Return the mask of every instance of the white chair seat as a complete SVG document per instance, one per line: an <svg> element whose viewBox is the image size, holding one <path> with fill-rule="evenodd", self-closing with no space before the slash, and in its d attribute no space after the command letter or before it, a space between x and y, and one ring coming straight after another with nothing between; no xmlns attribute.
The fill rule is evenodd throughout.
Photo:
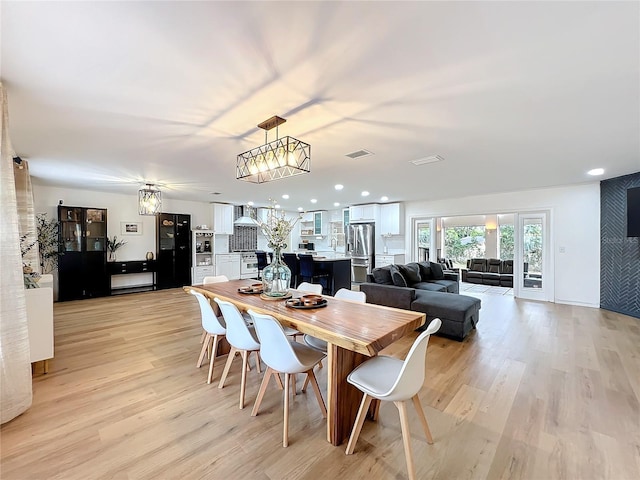
<svg viewBox="0 0 640 480"><path fill-rule="evenodd" d="M307 334L305 334L303 338L304 342L310 347L320 352L326 353L328 347L327 342L321 339L312 336Z"/></svg>
<svg viewBox="0 0 640 480"><path fill-rule="evenodd" d="M390 391L399 375L404 363L404 362L398 359L386 356L377 356L368 360L357 367L347 376L347 381L365 393L375 397L383 395Z"/></svg>
<svg viewBox="0 0 640 480"><path fill-rule="evenodd" d="M291 344L299 362L302 366L298 368L293 368L287 373L302 373L312 368L321 360L325 358L325 354L303 344L295 342L291 342Z"/></svg>

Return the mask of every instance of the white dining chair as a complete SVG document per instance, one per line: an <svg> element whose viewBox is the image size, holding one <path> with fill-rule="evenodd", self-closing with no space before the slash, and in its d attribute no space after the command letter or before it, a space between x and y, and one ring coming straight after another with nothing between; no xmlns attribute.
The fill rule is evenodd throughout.
<svg viewBox="0 0 640 480"><path fill-rule="evenodd" d="M236 354L240 353L242 358L241 384L240 395L239 408L243 409L244 405L246 382L246 373L248 369L248 360L251 353L255 352L257 370L260 372L260 355L259 357L260 344L256 336L254 327L247 325L241 313L235 305L229 302L220 299L216 297L214 300L219 306L221 310L227 326L226 338L231 347L218 387L223 388L231 366Z"/></svg>
<svg viewBox="0 0 640 480"><path fill-rule="evenodd" d="M346 454L352 454L360 433L372 399L383 401L393 401L399 411L407 467L410 480L416 479L411 449L409 421L407 413L405 401L412 400L423 428L428 443L433 445L433 439L418 396L425 379L425 367L427 347L430 335L438 331L441 325L441 319L435 318L429 325L426 330L417 337L404 361L386 356L379 356L371 358L358 366L347 376L347 381L363 392L363 397L346 450Z"/></svg>
<svg viewBox="0 0 640 480"><path fill-rule="evenodd" d="M227 282L230 280L224 275L219 275L217 276L205 276L203 279L202 283L203 285L216 283ZM203 330L200 340L200 343L203 343L207 335L207 332Z"/></svg>
<svg viewBox="0 0 640 480"><path fill-rule="evenodd" d="M365 292L349 290L350 289L342 288L335 293L334 298L342 299L362 303L366 303L366 296ZM310 347L325 353L327 353L327 342L321 339L312 336L306 333L303 337L303 341Z"/></svg>
<svg viewBox="0 0 640 480"><path fill-rule="evenodd" d="M259 314L249 309L249 311L260 340L260 354L267 367L251 415L256 417L271 376L275 376L277 383L280 379L278 373L283 373L285 378L284 391L284 409L283 448L288 446L289 401L291 380L296 373L306 373L314 391L324 419L328 414L312 367L319 362L325 355L303 344L290 341L279 322L273 316Z"/></svg>
<svg viewBox="0 0 640 480"><path fill-rule="evenodd" d="M207 384L211 384L214 365L219 339L225 336L226 332L226 325L224 319L216 315L211 305L206 297L200 293L193 290L188 291L197 299L200 308L202 325L205 335L201 351L198 359L197 366L200 369L205 355L209 351L209 369L207 379Z"/></svg>
<svg viewBox="0 0 640 480"><path fill-rule="evenodd" d="M321 295L322 293L322 285L318 284L314 284L307 282L301 282L296 289L297 291Z"/></svg>

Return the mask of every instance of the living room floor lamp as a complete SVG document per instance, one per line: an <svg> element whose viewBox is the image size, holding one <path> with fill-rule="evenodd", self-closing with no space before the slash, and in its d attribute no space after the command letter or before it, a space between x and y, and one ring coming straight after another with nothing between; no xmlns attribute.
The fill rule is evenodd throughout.
<svg viewBox="0 0 640 480"><path fill-rule="evenodd" d="M265 131L265 144L238 155L237 160L236 178L242 180L254 183L262 183L282 178L290 177L310 172L310 145L293 137L287 136L278 139L277 127L287 120L278 116L274 116L257 125ZM276 127L276 140L267 143L267 132Z"/></svg>

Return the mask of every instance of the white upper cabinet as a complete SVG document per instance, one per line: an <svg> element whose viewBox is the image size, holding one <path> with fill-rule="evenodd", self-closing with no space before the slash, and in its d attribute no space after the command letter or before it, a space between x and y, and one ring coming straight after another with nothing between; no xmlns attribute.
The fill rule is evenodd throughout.
<svg viewBox="0 0 640 480"><path fill-rule="evenodd" d="M404 211L403 204L399 203L394 203L392 204L385 204L380 207L380 228L379 233L382 235L404 235Z"/></svg>
<svg viewBox="0 0 640 480"><path fill-rule="evenodd" d="M320 211L316 211L312 212L306 212L301 219L300 224L300 236L324 236L326 233L326 218L327 220L326 212Z"/></svg>
<svg viewBox="0 0 640 480"><path fill-rule="evenodd" d="M375 204L365 205L351 206L349 215L350 223L361 221L369 221L376 222L379 217L379 205Z"/></svg>
<svg viewBox="0 0 640 480"><path fill-rule="evenodd" d="M223 204L214 204L214 230L215 234L222 234L233 235L234 232L233 221L234 210L233 205Z"/></svg>

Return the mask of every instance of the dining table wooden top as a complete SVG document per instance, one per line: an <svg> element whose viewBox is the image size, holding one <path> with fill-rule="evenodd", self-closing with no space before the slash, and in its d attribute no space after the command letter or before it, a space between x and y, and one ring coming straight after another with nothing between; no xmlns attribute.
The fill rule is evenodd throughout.
<svg viewBox="0 0 640 480"><path fill-rule="evenodd" d="M374 356L381 350L424 324L426 317L423 313L339 299L328 296L323 297L327 301L324 307L304 309L287 307L284 299L265 299L263 295L241 293L239 289L254 284L256 280L232 280L234 281L184 287L184 291L195 290L210 298L216 297L233 303L241 310L252 310L275 317L280 323L338 346L368 356ZM294 297L303 295L305 292L290 290Z"/></svg>

